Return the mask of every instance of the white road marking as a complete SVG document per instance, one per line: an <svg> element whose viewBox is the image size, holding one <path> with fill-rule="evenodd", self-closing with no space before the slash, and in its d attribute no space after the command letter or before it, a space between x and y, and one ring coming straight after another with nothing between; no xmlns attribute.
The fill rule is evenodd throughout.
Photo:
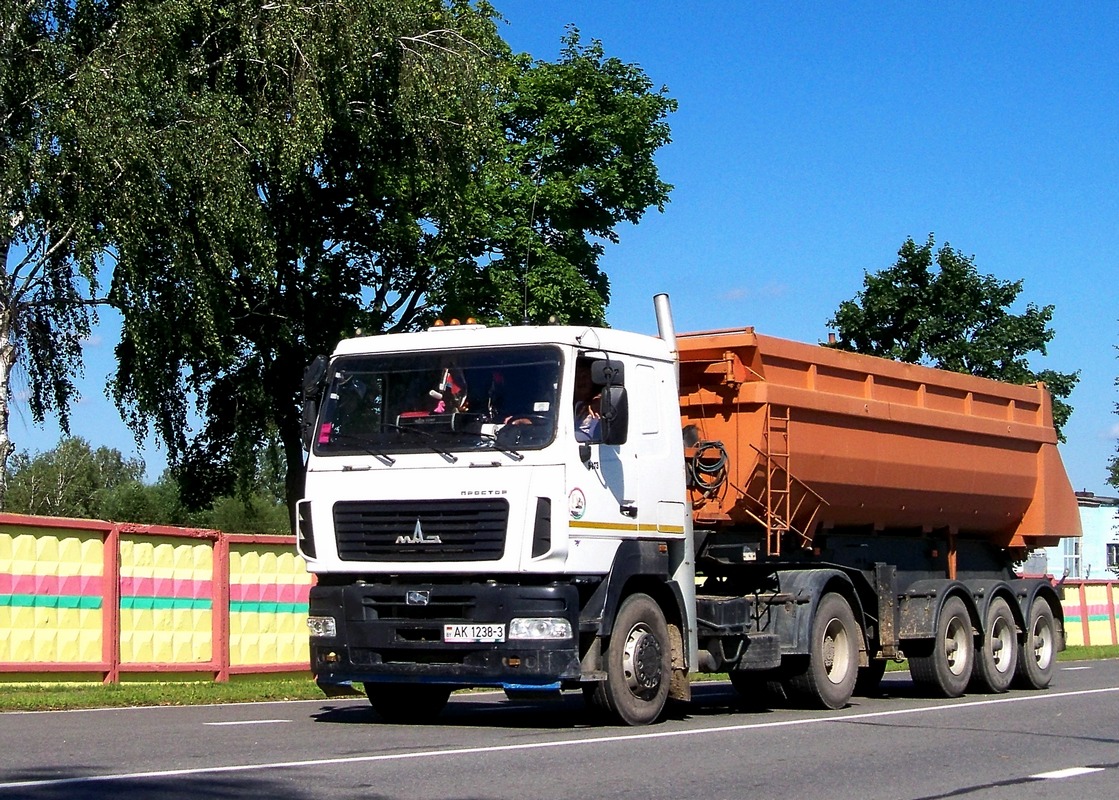
<svg viewBox="0 0 1119 800"><path fill-rule="evenodd" d="M227 721L219 722L204 722L203 725L212 726L229 726L252 725L262 724L289 723L293 720L287 719L261 719L259 720Z"/></svg>
<svg viewBox="0 0 1119 800"><path fill-rule="evenodd" d="M1103 768L1074 767L1037 774L1029 777L1035 779L1059 779L1071 777L1103 771Z"/></svg>
<svg viewBox="0 0 1119 800"><path fill-rule="evenodd" d="M825 724L974 708L1006 703L1033 702L1073 697L1115 693L1119 693L1119 686L1097 689L1025 695L983 700L938 701L938 705L876 712L854 713L770 722L750 723L693 729L631 733L580 739L574 739L385 754L193 768L0 783L0 790L17 788L52 787L114 781L238 773L290 768L332 766L351 764L442 758L459 756L558 748L593 746L629 741L704 735Z"/></svg>
<svg viewBox="0 0 1119 800"><path fill-rule="evenodd" d="M1061 668L1061 671L1080 671L1093 669L1089 666L1078 666L1076 667L1067 667Z"/></svg>

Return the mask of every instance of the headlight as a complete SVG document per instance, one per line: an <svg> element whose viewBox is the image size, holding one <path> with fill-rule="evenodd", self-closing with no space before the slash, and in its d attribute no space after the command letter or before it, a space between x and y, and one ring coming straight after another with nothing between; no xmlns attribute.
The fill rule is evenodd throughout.
<svg viewBox="0 0 1119 800"><path fill-rule="evenodd" d="M310 631L310 636L331 637L336 636L337 632L336 622L333 617L317 616L310 616L307 620L307 625Z"/></svg>
<svg viewBox="0 0 1119 800"><path fill-rule="evenodd" d="M508 639L561 640L572 638L572 627L568 620L561 618L515 618L510 622Z"/></svg>

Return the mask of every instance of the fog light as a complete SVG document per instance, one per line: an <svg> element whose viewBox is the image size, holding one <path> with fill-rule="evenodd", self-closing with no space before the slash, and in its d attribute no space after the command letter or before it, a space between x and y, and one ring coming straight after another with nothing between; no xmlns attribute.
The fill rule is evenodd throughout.
<svg viewBox="0 0 1119 800"><path fill-rule="evenodd" d="M570 639L572 635L572 627L568 620L561 618L516 618L510 621L508 639L559 640Z"/></svg>
<svg viewBox="0 0 1119 800"><path fill-rule="evenodd" d="M307 625L310 631L310 636L329 637L334 637L337 633L336 621L333 617L317 616L310 616L307 620Z"/></svg>

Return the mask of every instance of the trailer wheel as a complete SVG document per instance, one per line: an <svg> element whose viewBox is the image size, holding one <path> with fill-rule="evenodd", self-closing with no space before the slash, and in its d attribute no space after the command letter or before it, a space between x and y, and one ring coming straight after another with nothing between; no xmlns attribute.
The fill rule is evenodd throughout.
<svg viewBox="0 0 1119 800"><path fill-rule="evenodd" d="M1002 693L1008 690L1014 678L1019 657L1016 625L1009 604L1003 598L995 598L988 607L982 647L977 651L971 684L983 690L995 693Z"/></svg>
<svg viewBox="0 0 1119 800"><path fill-rule="evenodd" d="M974 637L971 619L964 602L959 597L951 597L945 603L938 618L936 637L930 653L910 656L910 671L914 682L944 697L958 697L964 693L971 677L975 652Z"/></svg>
<svg viewBox="0 0 1119 800"><path fill-rule="evenodd" d="M421 723L433 721L447 704L451 691L451 687L426 684L398 684L366 682L364 686L366 694L374 710L384 721L392 723Z"/></svg>
<svg viewBox="0 0 1119 800"><path fill-rule="evenodd" d="M837 710L846 706L853 693L858 674L859 630L849 603L840 594L828 593L821 599L812 622L809 657L804 672L788 676L787 685L795 695L811 704Z"/></svg>
<svg viewBox="0 0 1119 800"><path fill-rule="evenodd" d="M615 620L606 655L607 679L596 685L591 694L593 704L608 712L625 725L642 725L654 722L664 710L670 686L671 658L667 625L663 612L650 596L638 593L628 597L622 604Z"/></svg>
<svg viewBox="0 0 1119 800"><path fill-rule="evenodd" d="M1052 610L1047 602L1040 598L1036 598L1031 605L1025 639L1017 664L1015 683L1024 688L1043 689L1049 686L1054 673L1058 648L1056 624Z"/></svg>

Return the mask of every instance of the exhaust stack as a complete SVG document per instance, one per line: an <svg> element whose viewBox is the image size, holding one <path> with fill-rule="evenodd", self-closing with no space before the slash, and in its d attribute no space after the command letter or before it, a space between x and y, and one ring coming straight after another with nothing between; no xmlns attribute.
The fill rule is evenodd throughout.
<svg viewBox="0 0 1119 800"><path fill-rule="evenodd" d="M680 366L675 329L670 306L668 293L659 293L654 296L654 304L659 336L667 343L674 362L677 387L679 389L679 374Z"/></svg>

